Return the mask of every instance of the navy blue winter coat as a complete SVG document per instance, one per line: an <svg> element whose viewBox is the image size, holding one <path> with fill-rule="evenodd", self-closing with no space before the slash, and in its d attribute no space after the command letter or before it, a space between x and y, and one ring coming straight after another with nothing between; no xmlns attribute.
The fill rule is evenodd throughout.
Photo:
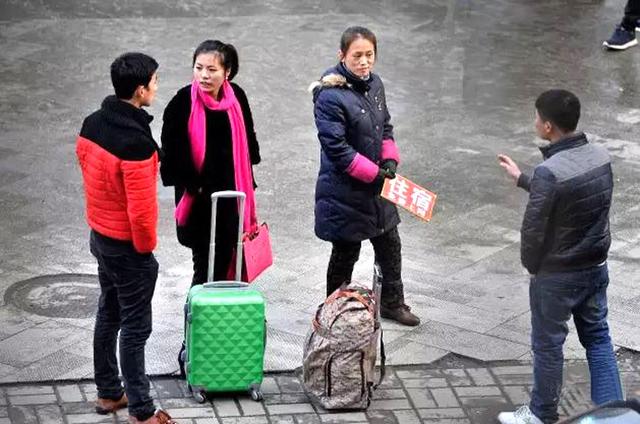
<svg viewBox="0 0 640 424"><path fill-rule="evenodd" d="M575 271L597 266L606 260L611 241L609 222L609 213L612 199L613 179L610 157L605 148L590 143L582 132L563 139L541 150L545 160L536 167L531 177L523 173L518 180L518 185L530 193L521 229L521 260L526 269L533 274Z"/></svg>
<svg viewBox="0 0 640 424"><path fill-rule="evenodd" d="M368 80L364 81L351 74L341 63L325 72L320 85L314 89L314 116L321 148L321 161L315 196L315 233L321 239L334 242L347 241L351 242L362 241L382 234L398 225L400 221L396 206L379 196L382 184L376 177L381 160L392 158L398 160L389 113L387 108L383 83L377 75L372 74Z"/></svg>

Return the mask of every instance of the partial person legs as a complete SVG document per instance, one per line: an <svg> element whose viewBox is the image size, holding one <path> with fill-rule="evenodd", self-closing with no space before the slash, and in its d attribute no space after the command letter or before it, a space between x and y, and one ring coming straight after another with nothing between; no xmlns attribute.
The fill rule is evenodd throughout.
<svg viewBox="0 0 640 424"><path fill-rule="evenodd" d="M627 4L624 11L624 16L621 23L616 27L611 37L603 43L603 46L611 50L625 50L638 44L636 36L636 31L640 31L640 0L628 0Z"/></svg>
<svg viewBox="0 0 640 424"><path fill-rule="evenodd" d="M154 417L155 407L152 399L149 394L149 381L146 375L144 350L146 342L151 332L151 304L158 272L158 264L152 254L140 255L132 247L106 239L92 232L91 241L91 252L97 257L101 292L94 334L94 360L96 385L98 389L98 399L95 410L99 413L109 413L126 406L128 402L130 416L136 420L143 421ZM120 331L120 368L124 381L124 391L118 376L118 363L115 351L118 331Z"/></svg>
<svg viewBox="0 0 640 424"><path fill-rule="evenodd" d="M397 226L379 236L371 239L375 254L376 261L380 266L382 274L381 305L381 317L396 321L401 324L411 326L416 326L420 324L420 320L416 315L412 313L410 307L405 304L403 283L401 276L401 242Z"/></svg>
<svg viewBox="0 0 640 424"><path fill-rule="evenodd" d="M557 409L561 394L563 367L563 345L568 333L567 322L573 314L580 341L586 349L591 376L592 398L594 403L599 404L612 400L623 399L623 394L616 362L611 343L606 319L607 311L606 290L608 283L608 273L606 265L586 270L535 276L531 278L530 295L532 334L532 348L534 356L534 385L532 390L530 404L515 412L504 412L497 417L502 424L553 423L558 419Z"/></svg>
<svg viewBox="0 0 640 424"><path fill-rule="evenodd" d="M608 309L606 292L609 280L607 266L605 265L592 270L590 278L594 283L594 292L573 310L575 324L580 341L586 350L591 379L591 397L596 406L612 400L620 400L624 397L617 364L610 337L607 319Z"/></svg>
<svg viewBox="0 0 640 424"><path fill-rule="evenodd" d="M105 268L104 261L96 248L92 236L91 245L91 251L98 260L98 273L101 290L95 324L93 345L95 381L97 388L97 397L95 409L98 414L107 414L127 406L127 401L122 384L119 378L119 372L116 354L117 339L120 326L120 317L117 290L114 283L115 275Z"/></svg>
<svg viewBox="0 0 640 424"><path fill-rule="evenodd" d="M345 282L350 282L355 264L359 258L361 246L361 242L334 242L327 270L327 280L326 293L327 297L337 289Z"/></svg>
<svg viewBox="0 0 640 424"><path fill-rule="evenodd" d="M137 258L130 263L130 268L123 274L123 278L118 288L118 296L121 308L120 358L122 374L125 381L127 394L129 399L129 414L140 420L145 420L153 416L155 409L152 398L149 394L149 381L145 371L145 346L152 329L152 317L151 304L158 272L158 264L152 254L147 258Z"/></svg>

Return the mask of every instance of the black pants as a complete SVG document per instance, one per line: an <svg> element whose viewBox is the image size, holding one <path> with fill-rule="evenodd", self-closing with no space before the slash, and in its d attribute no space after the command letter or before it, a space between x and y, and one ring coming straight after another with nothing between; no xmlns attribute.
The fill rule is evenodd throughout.
<svg viewBox="0 0 640 424"><path fill-rule="evenodd" d="M625 14L622 23L623 28L629 31L634 31L637 25L640 18L640 0L628 0L627 4L625 8Z"/></svg>
<svg viewBox="0 0 640 424"><path fill-rule="evenodd" d="M146 420L154 414L155 407L149 392L149 381L145 372L145 344L152 331L152 313L151 304L158 273L158 263L153 255L137 253L130 242L124 242L105 237L92 231L90 239L91 252L98 260L98 273L101 290L94 331L94 361L95 379L99 398L119 399L124 391L119 376L116 348L119 333L120 366L129 403L129 414L141 420Z"/></svg>
<svg viewBox="0 0 640 424"><path fill-rule="evenodd" d="M213 281L219 281L228 280L227 275L233 254L236 240L233 240L234 243L225 242L223 243L216 243L216 251L213 277ZM207 282L207 274L209 262L209 245L200 245L192 248L192 255L194 273L191 286Z"/></svg>
<svg viewBox="0 0 640 424"><path fill-rule="evenodd" d="M380 266L383 278L382 283L401 280L401 243L399 233L397 227L395 227L379 236L370 239L374 250L375 260ZM361 242L333 242L333 246L327 272L327 296L337 289L345 282L351 281L354 266L358 259L361 247Z"/></svg>

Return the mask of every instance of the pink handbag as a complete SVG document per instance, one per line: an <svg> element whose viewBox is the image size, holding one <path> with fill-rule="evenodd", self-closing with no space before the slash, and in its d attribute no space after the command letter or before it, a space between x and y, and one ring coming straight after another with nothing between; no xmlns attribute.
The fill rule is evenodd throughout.
<svg viewBox="0 0 640 424"><path fill-rule="evenodd" d="M242 271L242 275L240 279L235 278L235 269L236 257L235 248L227 274L227 280L240 280L244 282L251 283L265 270L273 264L273 260L269 230L267 223L265 222L259 226L250 234L246 232L243 235L242 246L243 252Z"/></svg>
<svg viewBox="0 0 640 424"><path fill-rule="evenodd" d="M242 280L248 282L252 282L265 270L273 264L273 260L269 230L267 223L265 222L256 228L256 231L251 234L245 233L243 236L243 273Z"/></svg>

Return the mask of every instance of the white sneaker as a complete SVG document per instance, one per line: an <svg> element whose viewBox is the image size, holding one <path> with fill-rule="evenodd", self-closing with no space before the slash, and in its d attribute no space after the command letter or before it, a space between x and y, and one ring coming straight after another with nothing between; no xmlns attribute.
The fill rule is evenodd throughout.
<svg viewBox="0 0 640 424"><path fill-rule="evenodd" d="M498 415L498 419L501 424L543 424L543 422L533 414L527 405L521 407L514 412L502 412Z"/></svg>

